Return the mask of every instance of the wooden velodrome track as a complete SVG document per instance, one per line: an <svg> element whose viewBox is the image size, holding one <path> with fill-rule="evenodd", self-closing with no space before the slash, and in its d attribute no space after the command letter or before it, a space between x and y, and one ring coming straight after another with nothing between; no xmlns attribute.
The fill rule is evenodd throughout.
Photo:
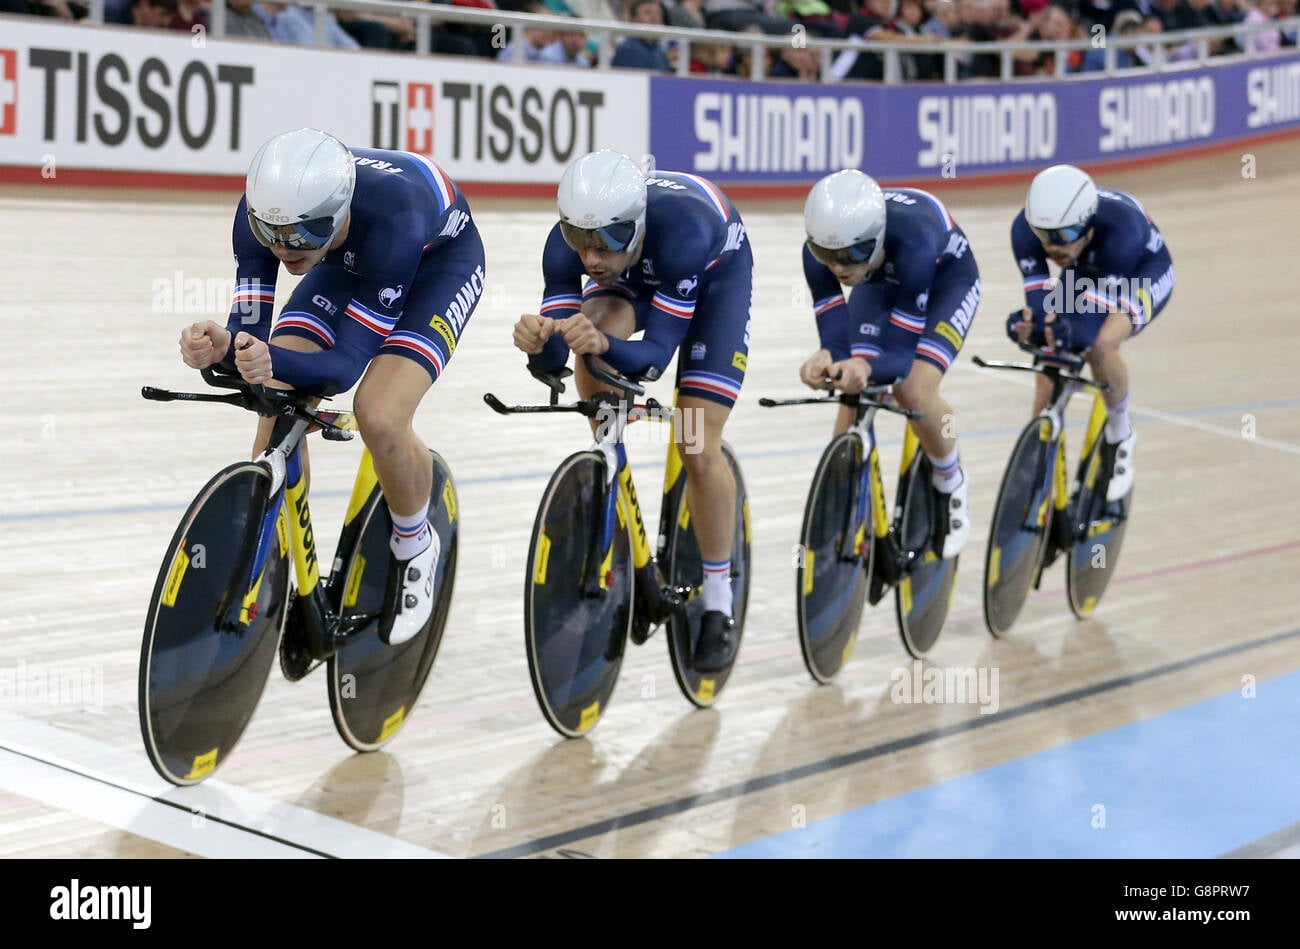
<svg viewBox="0 0 1300 949"><path fill-rule="evenodd" d="M1140 439L1134 512L1116 577L1094 620L1078 622L1067 611L1062 567L1054 568L1009 639L994 641L984 629L980 602L985 540L1003 464L1031 405L1027 377L977 370L969 357L1014 358L1002 320L1023 299L1007 236L1024 184L940 191L979 256L985 298L944 390L956 409L975 522L948 622L929 665L998 671L996 705L896 702L893 685L913 668L896 635L892 599L867 612L856 652L833 686L817 687L805 671L796 638L792 556L808 483L833 421L823 409L762 410L757 397L800 395L796 368L817 340L799 269L800 203L740 202L757 261L752 348L744 393L725 434L743 461L754 516L754 581L743 648L730 686L714 709L693 711L675 687L662 633L629 653L611 707L587 740L563 741L544 722L530 689L521 631L524 564L535 507L554 464L590 439L576 418L498 418L481 401L486 390L514 403L542 398L509 340L514 319L538 305L541 242L553 218L549 202L475 203L488 252L488 287L448 370L417 417L418 432L447 458L458 481L463 527L454 603L442 650L421 702L402 733L383 753L352 755L334 734L321 673L291 686L275 669L251 726L227 764L200 788L172 790L152 773L141 744L136 707L140 630L160 559L181 512L211 472L247 454L253 419L226 406L158 405L139 398L142 383L184 389L200 383L178 358L176 336L189 321L225 313L232 199L10 189L0 196L0 310L7 337L0 351L0 390L7 417L0 474L0 703L0 857L98 857L375 855L685 857L715 854L1201 702L1300 670L1295 579L1300 563L1295 467L1300 443L1295 221L1300 220L1300 150L1293 139L1136 169L1097 172L1101 184L1134 191L1163 230L1178 270L1172 302L1147 333L1125 348ZM332 551L360 447L313 441L313 512L323 554ZM648 519L656 521L664 444L649 426L635 426L629 444ZM1236 845L1253 854L1295 853L1300 810ZM983 828L1026 804L997 795L945 805ZM887 832L913 856L959 855L925 839L926 814ZM902 427L894 417L881 419L882 459L892 494ZM1167 851L1114 818L1117 853L1158 856ZM1210 813L1169 833L1190 852L1214 834ZM1151 781L1175 781L1184 750L1145 759ZM1058 785L1028 789L1049 810ZM870 836L839 854L878 854ZM1255 155L1257 177L1242 177L1244 152ZM1245 785L1267 784L1268 762Z"/></svg>

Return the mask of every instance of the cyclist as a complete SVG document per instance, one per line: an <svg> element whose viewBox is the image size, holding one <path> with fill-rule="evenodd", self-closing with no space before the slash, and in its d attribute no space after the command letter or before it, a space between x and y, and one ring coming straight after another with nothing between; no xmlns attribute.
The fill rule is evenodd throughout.
<svg viewBox="0 0 1300 949"><path fill-rule="evenodd" d="M181 332L183 361L195 369L218 363L237 370L246 381L330 396L360 383L353 403L361 435L370 451L392 517L391 557L381 638L392 645L411 639L426 623L432 610L439 540L427 517L433 475L430 454L412 426L414 413L433 382L442 374L483 291L484 249L463 193L436 163L418 154L347 146L319 129L299 129L274 136L255 153L234 219L233 242L239 283L227 324L200 322ZM280 264L301 279L273 324L274 293ZM254 453L267 445L273 420L261 420Z"/></svg>
<svg viewBox="0 0 1300 949"><path fill-rule="evenodd" d="M933 486L946 499L942 558L955 558L970 537L969 486L960 462L953 409L940 392L941 380L962 346L978 306L981 290L978 268L966 238L942 202L926 192L914 189L882 190L875 180L858 170L848 168L824 177L811 189L805 204L804 274L811 292L821 346L800 368L801 381L813 388L823 388L830 379L845 393L859 392L870 383L893 384L893 397L902 407L921 412L922 418L909 421L933 467ZM836 434L847 429L854 420L854 410L842 406L836 424ZM846 299L841 285L852 288Z"/></svg>
<svg viewBox="0 0 1300 949"><path fill-rule="evenodd" d="M691 661L700 672L720 671L734 661L740 638L732 616L731 561L736 485L721 451L722 430L740 392L747 364L753 259L740 215L725 194L711 182L691 174L657 171L648 178L630 157L605 149L579 158L566 169L558 186L559 221L551 230L543 252L544 292L539 314L524 314L515 326L514 341L536 370L553 371L565 365L569 352L598 355L619 372L654 380L680 349L678 408L698 421L699 444L681 449L687 476L687 496L704 565L702 630ZM585 398L599 387L578 360L578 389ZM631 341L629 336L644 329L643 339Z"/></svg>
<svg viewBox="0 0 1300 949"><path fill-rule="evenodd" d="M1126 495L1133 485L1136 432L1128 413L1130 387L1127 368L1119 352L1122 342L1144 330L1166 305L1175 283L1171 256L1156 225L1134 196L1118 191L1098 189L1089 175L1074 165L1062 164L1046 168L1032 180L1026 200L1011 229L1012 250L1023 277L1026 306L1008 317L1008 333L1013 340L1036 342L1085 353L1094 378L1111 386L1105 397L1108 409L1104 440L1108 475L1107 500L1116 500ZM1036 414L1044 408L1050 395L1050 382L1039 375L1033 409ZM1061 269L1056 280L1049 275L1048 259Z"/></svg>

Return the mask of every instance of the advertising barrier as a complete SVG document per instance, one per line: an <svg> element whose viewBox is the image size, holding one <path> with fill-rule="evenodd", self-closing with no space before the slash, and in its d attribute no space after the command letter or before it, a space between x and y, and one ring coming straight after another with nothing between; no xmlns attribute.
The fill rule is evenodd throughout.
<svg viewBox="0 0 1300 949"><path fill-rule="evenodd" d="M255 150L271 135L304 124L325 129L350 144L407 150L433 156L457 181L554 183L571 160L590 150L608 146L639 156L647 152L648 78L641 74L611 74L572 69L536 69L481 60L315 49L112 27L78 27L0 16L0 165L242 176Z"/></svg>
<svg viewBox="0 0 1300 949"><path fill-rule="evenodd" d="M1090 163L1164 155L1300 128L1300 54L1133 76L1042 82L890 85L825 85L653 76L641 72L507 64L469 58L317 49L107 26L79 26L0 15L0 180L40 180L73 168L90 184L127 173L138 184L184 176L236 186L257 146L275 133L300 125L320 126L351 144L403 149L432 156L458 181L547 191L574 157L607 146L663 167L706 175L724 185L805 186L831 170L857 166L883 180L923 181L1027 171L1055 162Z"/></svg>
<svg viewBox="0 0 1300 949"><path fill-rule="evenodd" d="M859 167L882 179L924 180L1034 169L1056 162L1084 163L1156 155L1300 127L1300 56L1293 56L1136 77L1005 84L869 86L816 86L782 83L741 84L729 81L656 77L651 84L650 142L658 165L707 175L720 183L805 183L842 167Z"/></svg>

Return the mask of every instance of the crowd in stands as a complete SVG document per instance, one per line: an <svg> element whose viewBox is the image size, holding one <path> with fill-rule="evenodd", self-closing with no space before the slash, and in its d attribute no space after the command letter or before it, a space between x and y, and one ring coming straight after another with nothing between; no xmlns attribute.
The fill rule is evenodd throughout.
<svg viewBox="0 0 1300 949"><path fill-rule="evenodd" d="M1067 72L1104 69L1105 51L1099 39L1108 35L1143 39L1134 49L1115 48L1117 67L1143 66L1157 56L1161 45L1165 60L1197 56L1196 44L1161 43L1158 35L1178 30L1284 19L1296 15L1297 0L422 0L430 3L555 17L556 28L513 31L435 19L428 42L432 52L587 68L597 61L597 48L583 31L564 28L564 17L773 35L796 35L905 44L944 42L960 45L958 78L999 77L1002 66L998 55L979 52L980 44L993 42L1084 39L1093 42L1089 49L1068 51ZM226 0L226 35L303 45L316 42L312 9L293 4ZM415 50L417 23L414 18L338 10L327 17L326 40L332 47ZM189 32L206 29L209 0L104 0L107 22ZM676 70L679 44L627 35L616 43L612 66L667 72ZM749 46L691 43L689 71L698 74L751 76L754 72ZM764 72L772 78L823 79L820 53L794 42L787 47L769 50ZM88 14L88 0L0 0L0 12L82 20ZM833 57L829 70L837 80L874 80L885 76L882 55L849 49ZM1244 43L1263 53L1298 44L1296 29L1263 30L1249 39L1214 41L1212 55L1239 53ZM935 80L943 78L943 55L917 52L900 55L904 79ZM1055 53L1026 51L1014 55L1015 76L1052 75L1056 70Z"/></svg>

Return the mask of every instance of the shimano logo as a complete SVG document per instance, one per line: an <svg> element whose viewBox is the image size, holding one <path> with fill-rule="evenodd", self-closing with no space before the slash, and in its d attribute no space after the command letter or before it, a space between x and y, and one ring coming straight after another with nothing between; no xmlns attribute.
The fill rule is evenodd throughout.
<svg viewBox="0 0 1300 949"><path fill-rule="evenodd" d="M1252 69L1247 76L1247 100L1251 110L1247 118L1248 128L1255 128L1300 119L1300 62L1292 62L1285 65Z"/></svg>
<svg viewBox="0 0 1300 949"><path fill-rule="evenodd" d="M1099 121L1104 132L1098 144L1102 153L1207 138L1215 133L1215 90L1212 78L1202 77L1104 88L1099 97Z"/></svg>
<svg viewBox="0 0 1300 949"><path fill-rule="evenodd" d="M865 119L862 100L858 97L765 95L713 92L697 93L694 104L694 134L704 147L693 156L696 171L822 172L860 166L864 155Z"/></svg>
<svg viewBox="0 0 1300 949"><path fill-rule="evenodd" d="M1057 104L1052 92L996 95L923 96L918 105L917 121L919 138L928 146L918 154L918 164L924 168L938 167L954 161L958 165L986 165L1049 159L1055 156L1057 144Z"/></svg>

